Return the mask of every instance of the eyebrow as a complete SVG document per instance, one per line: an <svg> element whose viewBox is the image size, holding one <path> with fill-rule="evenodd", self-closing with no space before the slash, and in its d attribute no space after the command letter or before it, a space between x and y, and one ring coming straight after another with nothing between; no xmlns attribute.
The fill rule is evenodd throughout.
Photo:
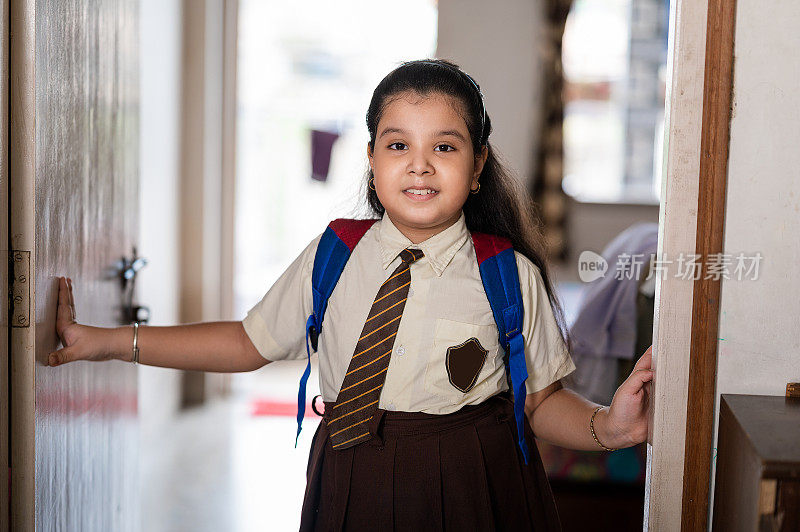
<svg viewBox="0 0 800 532"><path fill-rule="evenodd" d="M466 140L460 132L456 130L442 130L437 133L436 136L452 136L466 143ZM391 133L406 134L406 132L404 129L392 127L387 127L379 134L378 138L381 138L387 134Z"/></svg>

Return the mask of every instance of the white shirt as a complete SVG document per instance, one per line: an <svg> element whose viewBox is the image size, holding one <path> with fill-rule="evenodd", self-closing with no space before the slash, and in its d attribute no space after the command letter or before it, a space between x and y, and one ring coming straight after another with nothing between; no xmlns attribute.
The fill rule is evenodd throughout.
<svg viewBox="0 0 800 532"><path fill-rule="evenodd" d="M400 263L399 252L408 247L420 248L425 256L411 265L411 285L396 337L379 403L380 409L446 414L470 404L477 404L508 388L497 328L480 276L474 247L463 214L454 225L416 245L403 235L386 215L369 229L354 249L330 298L322 326L318 349L320 388L324 401L335 401L364 324L379 288ZM262 356L271 361L306 358L305 323L312 310L311 279L314 257L321 235L314 239L243 319L244 329ZM538 267L521 254L515 252L524 309L523 330L528 378L526 382L527 394L539 391L573 371L575 367L559 332ZM451 382L446 365L447 350L471 338L475 338L488 353L472 387L463 393Z"/></svg>

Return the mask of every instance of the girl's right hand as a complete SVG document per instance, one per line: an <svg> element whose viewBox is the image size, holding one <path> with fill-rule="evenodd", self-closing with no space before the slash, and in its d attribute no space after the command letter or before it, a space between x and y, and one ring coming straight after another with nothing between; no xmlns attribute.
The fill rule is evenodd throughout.
<svg viewBox="0 0 800 532"><path fill-rule="evenodd" d="M59 277L59 284L56 331L64 347L48 355L48 366L54 366L77 360L91 360L96 361L111 360L115 357L111 348L112 329L85 326L77 323L71 278Z"/></svg>

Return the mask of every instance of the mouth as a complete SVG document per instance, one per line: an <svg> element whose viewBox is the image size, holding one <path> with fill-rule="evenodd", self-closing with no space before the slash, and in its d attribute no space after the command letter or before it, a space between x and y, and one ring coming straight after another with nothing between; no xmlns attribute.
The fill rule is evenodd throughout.
<svg viewBox="0 0 800 532"><path fill-rule="evenodd" d="M409 188L404 190L403 189L403 193L413 201L426 201L432 199L440 192L436 190L429 188Z"/></svg>

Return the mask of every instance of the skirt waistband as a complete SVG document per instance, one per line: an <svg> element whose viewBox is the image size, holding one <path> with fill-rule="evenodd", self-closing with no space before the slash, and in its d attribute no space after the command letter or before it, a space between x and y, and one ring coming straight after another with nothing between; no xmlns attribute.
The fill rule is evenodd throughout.
<svg viewBox="0 0 800 532"><path fill-rule="evenodd" d="M509 412L513 412L513 403L508 392L501 392L481 403L476 405L468 405L455 412L447 414L432 414L421 412L387 411L380 408L376 410L370 423L373 433L380 431L380 435L389 436L435 433L473 423L487 416L496 415L498 423L508 418ZM323 421L327 422L330 418L334 402L324 402Z"/></svg>

